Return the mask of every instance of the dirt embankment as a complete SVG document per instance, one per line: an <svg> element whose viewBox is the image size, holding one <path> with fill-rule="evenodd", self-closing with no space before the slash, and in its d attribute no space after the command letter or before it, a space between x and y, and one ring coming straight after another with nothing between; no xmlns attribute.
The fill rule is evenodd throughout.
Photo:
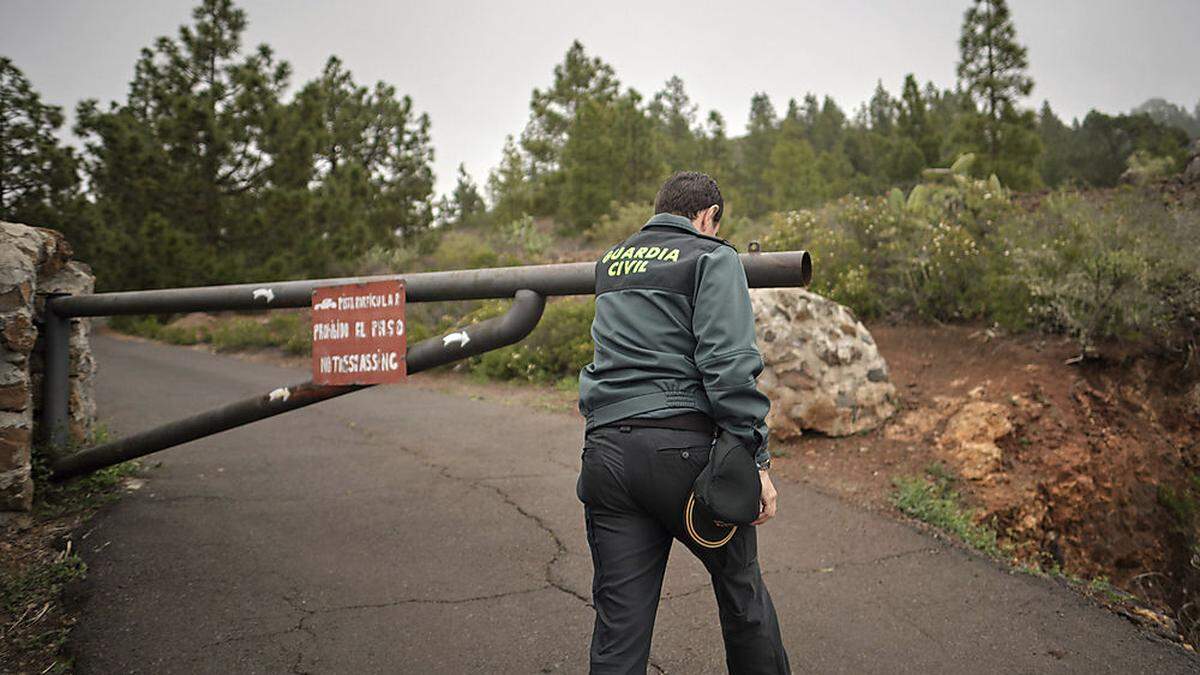
<svg viewBox="0 0 1200 675"><path fill-rule="evenodd" d="M1200 384L1195 371L1147 358L1112 353L1103 359L1067 365L1076 350L1068 340L1000 336L972 327L874 327L872 331L903 400L901 410L887 426L865 435L836 439L808 436L781 450L792 456L779 463L784 474L826 487L865 505L886 508L895 475L921 475L931 464L940 463L961 478L955 485L1023 562L1087 578L1107 577L1113 584L1169 611L1184 625L1200 617L1188 605L1200 590L1196 545L1196 476L1200 475Z"/></svg>

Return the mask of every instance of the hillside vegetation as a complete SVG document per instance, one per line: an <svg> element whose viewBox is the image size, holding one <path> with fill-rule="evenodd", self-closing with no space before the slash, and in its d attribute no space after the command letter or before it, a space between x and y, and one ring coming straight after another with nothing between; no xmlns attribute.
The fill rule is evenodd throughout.
<svg viewBox="0 0 1200 675"><path fill-rule="evenodd" d="M408 254L443 249L439 262L451 268L534 261L548 245L542 224L552 220L557 234L610 242L649 204L662 180L676 170L703 170L718 180L727 201L726 233L767 228L777 216L811 208L832 215L825 204L842 199L869 203L897 188L907 195L933 169L947 169L964 154L976 158L956 173L1022 191L1063 188L1110 188L1121 182L1153 181L1182 170L1200 115L1155 98L1129 114L1090 112L1081 120L1063 121L1045 101L1037 111L1025 106L1036 88L1026 49L1017 38L1017 21L1003 0L965 0L955 84L940 85L909 74L892 90L879 81L870 100L851 110L814 92L790 91L778 106L766 92L753 94L743 128L692 101L682 79L664 71L664 87L648 96L622 84L614 67L574 40L546 83L531 89L528 123L510 137L483 189L460 166L454 190L440 197L434 193L432 128L438 123L391 83L358 83L347 63L331 55L320 75L306 82L294 82L291 66L268 46L243 44L251 17L229 0L202 0L176 35L160 38L143 50L133 66L127 98L107 103L88 99L76 105L74 129L80 150L61 142L63 111L45 103L15 63L0 56L0 88L6 120L0 130L0 218L61 230L96 271L101 291L328 276L359 270L367 253L402 264ZM521 243L509 259L461 240L482 231L500 233ZM942 315L978 311L944 307L929 309Z"/></svg>

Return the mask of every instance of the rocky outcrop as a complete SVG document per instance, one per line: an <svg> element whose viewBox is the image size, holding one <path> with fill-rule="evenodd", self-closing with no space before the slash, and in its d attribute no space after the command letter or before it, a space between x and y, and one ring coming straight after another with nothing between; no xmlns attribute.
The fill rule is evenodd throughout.
<svg viewBox="0 0 1200 675"><path fill-rule="evenodd" d="M773 401L768 423L775 438L786 440L800 436L803 431L814 431L832 436L845 436L876 428L896 412L896 392L889 379L887 366L869 332L848 308L814 293L800 289L757 289L751 291L759 349L764 359L764 369L758 384Z"/></svg>
<svg viewBox="0 0 1200 675"><path fill-rule="evenodd" d="M957 467L962 476L970 480L980 480L996 472L1001 465L1002 453L996 441L1009 434L1013 429L1007 410L1002 404L978 400L966 403L946 421L945 429L938 438L939 447Z"/></svg>
<svg viewBox="0 0 1200 675"><path fill-rule="evenodd" d="M1011 396L1008 405L985 400L986 388L981 386L970 391L966 397L933 396L933 405L920 407L907 412L887 427L885 434L888 439L908 443L930 443L937 448L940 460L946 462L959 476L972 481L990 481L1003 471L1004 453L998 442L1013 433L1015 426L1014 413L1027 414L1037 406L1024 396Z"/></svg>
<svg viewBox="0 0 1200 675"><path fill-rule="evenodd" d="M87 265L71 260L72 251L67 241L55 231L0 221L0 510L28 510L32 505L31 446L42 436L36 424L41 400L42 347L38 329L47 294L79 294L92 292L94 280ZM94 362L89 345L90 323L86 320L72 320L70 344L70 437L79 443L91 435L95 414L93 387Z"/></svg>
<svg viewBox="0 0 1200 675"><path fill-rule="evenodd" d="M1197 139L1193 144L1183 172L1183 179L1185 183L1200 183L1200 139Z"/></svg>

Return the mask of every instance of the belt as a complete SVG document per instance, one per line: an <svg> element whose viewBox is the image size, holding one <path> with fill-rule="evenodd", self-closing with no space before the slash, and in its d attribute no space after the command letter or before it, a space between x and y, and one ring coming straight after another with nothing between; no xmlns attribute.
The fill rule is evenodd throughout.
<svg viewBox="0 0 1200 675"><path fill-rule="evenodd" d="M635 417L622 419L603 426L620 427L654 428L693 431L709 434L714 434L717 428L712 419L703 413L697 412L691 412L662 418Z"/></svg>

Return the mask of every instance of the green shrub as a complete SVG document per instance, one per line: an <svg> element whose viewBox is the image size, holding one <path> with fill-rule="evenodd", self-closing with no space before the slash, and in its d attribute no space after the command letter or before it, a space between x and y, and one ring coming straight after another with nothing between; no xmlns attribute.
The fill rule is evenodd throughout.
<svg viewBox="0 0 1200 675"><path fill-rule="evenodd" d="M311 326L299 312L271 312L264 319L244 316L221 316L214 319L212 326L196 325L160 324L155 317L116 317L122 321L114 321L112 325L114 329L127 333L178 345L211 344L217 351L226 352L278 347L288 354L297 355L307 355L311 353Z"/></svg>
<svg viewBox="0 0 1200 675"><path fill-rule="evenodd" d="M157 339L163 327L162 323L154 316L135 316L121 315L108 318L108 326L114 330L125 334L138 336L150 339Z"/></svg>
<svg viewBox="0 0 1200 675"><path fill-rule="evenodd" d="M208 342L211 338L208 328L203 326L181 326L169 324L161 327L156 338L167 343L179 345L191 345Z"/></svg>
<svg viewBox="0 0 1200 675"><path fill-rule="evenodd" d="M1042 325L1067 332L1078 340L1085 351L1105 339L1142 340L1194 353L1200 312L1200 272L1195 261L1195 252L1200 249L1200 213L1173 207L1132 188L1103 203L1070 193L1055 194L1024 222L1015 222L1011 236L1016 273L1024 280L1034 301L1029 311Z"/></svg>
<svg viewBox="0 0 1200 675"><path fill-rule="evenodd" d="M926 203L911 208L903 199L847 197L823 208L776 215L767 243L771 250L805 249L811 252L814 262L814 290L854 309L863 316L915 316L939 320L972 319L984 314L986 302L978 282L986 270L982 248L966 219L955 219L953 211L936 211Z"/></svg>
<svg viewBox="0 0 1200 675"><path fill-rule="evenodd" d="M535 260L544 254L552 242L552 237L548 234L541 232L536 226L532 216L525 215L501 228L501 233L506 244L517 249L524 259L528 261Z"/></svg>
<svg viewBox="0 0 1200 675"><path fill-rule="evenodd" d="M218 352L244 351L273 347L277 347L291 355L306 355L311 353L311 329L309 323L303 320L301 313L271 313L265 321L252 317L236 317L223 319L214 326L210 334L210 342Z"/></svg>
<svg viewBox="0 0 1200 675"><path fill-rule="evenodd" d="M265 348L276 344L267 325L252 318L239 317L219 322L213 329L211 335L211 342L214 348L220 352L240 351Z"/></svg>
<svg viewBox="0 0 1200 675"><path fill-rule="evenodd" d="M568 377L577 376L580 369L592 360L593 352L590 330L595 310L593 300L562 300L548 304L541 320L529 337L517 344L474 357L470 360L470 370L474 373L486 377L505 380L517 379L538 382L555 382ZM507 307L507 303L487 303L468 318L473 322L501 314Z"/></svg>
<svg viewBox="0 0 1200 675"><path fill-rule="evenodd" d="M653 209L644 203L637 202L614 205L612 214L602 215L597 222L584 231L585 238L591 243L606 246L613 245L624 240L639 230L649 219L653 215Z"/></svg>
<svg viewBox="0 0 1200 675"><path fill-rule="evenodd" d="M57 599L64 586L85 576L87 565L79 556L68 549L64 551L55 559L37 562L23 570L21 574L11 575L7 574L0 576L0 612L7 617L29 616L48 603Z"/></svg>
<svg viewBox="0 0 1200 675"><path fill-rule="evenodd" d="M272 338L272 344L280 347L285 353L293 355L311 355L312 343L312 337L311 322L303 320L303 315L297 313L272 313L266 325L268 331Z"/></svg>
<svg viewBox="0 0 1200 675"><path fill-rule="evenodd" d="M1122 179L1138 185L1144 185L1165 178L1173 173L1175 169L1175 162L1172 157L1164 156L1156 156L1145 150L1136 150L1126 159L1127 171L1122 175Z"/></svg>
<svg viewBox="0 0 1200 675"><path fill-rule="evenodd" d="M906 196L897 190L882 198L846 197L818 209L775 214L767 244L770 250L807 249L814 255L814 291L847 305L866 317L920 318L941 321L986 320L1016 331L1033 327L1066 333L1077 339L1085 351L1104 339L1140 340L1194 356L1200 331L1200 266L1195 265L1195 251L1200 249L1200 215L1194 207L1169 206L1156 194L1131 187L1108 198L1063 191L1047 195L1035 209L1020 208L994 177L981 181L964 175L969 158L964 156L952 169L926 171L926 180Z"/></svg>
<svg viewBox="0 0 1200 675"><path fill-rule="evenodd" d="M909 516L945 531L976 549L997 557L1001 552L993 529L975 522L973 512L962 505L960 496L952 488L953 479L938 465L930 468L928 478L916 477L897 477L892 481L896 489L891 498L893 503L900 511Z"/></svg>
<svg viewBox="0 0 1200 675"><path fill-rule="evenodd" d="M368 276L411 272L420 271L421 267L419 261L422 252L415 247L388 247L376 246L367 250L359 259L350 273Z"/></svg>
<svg viewBox="0 0 1200 675"><path fill-rule="evenodd" d="M770 231L770 219L754 220L729 213L725 213L722 217L721 225L718 236L731 242L742 252L747 251L750 241L756 241L762 243Z"/></svg>
<svg viewBox="0 0 1200 675"><path fill-rule="evenodd" d="M461 231L451 231L443 235L432 255L433 268L437 270L469 269L495 267L501 264L501 258L495 247L487 242L484 238Z"/></svg>
<svg viewBox="0 0 1200 675"><path fill-rule="evenodd" d="M1178 490L1168 485L1160 484L1157 490L1157 499L1160 505L1167 509L1175 522L1176 531L1185 538L1191 551L1195 555L1200 556L1200 474L1193 474L1183 486Z"/></svg>
<svg viewBox="0 0 1200 675"><path fill-rule="evenodd" d="M406 345L410 348L420 342L433 336L435 333L434 329L424 322L418 319L410 318L406 317L405 325L406 333Z"/></svg>

